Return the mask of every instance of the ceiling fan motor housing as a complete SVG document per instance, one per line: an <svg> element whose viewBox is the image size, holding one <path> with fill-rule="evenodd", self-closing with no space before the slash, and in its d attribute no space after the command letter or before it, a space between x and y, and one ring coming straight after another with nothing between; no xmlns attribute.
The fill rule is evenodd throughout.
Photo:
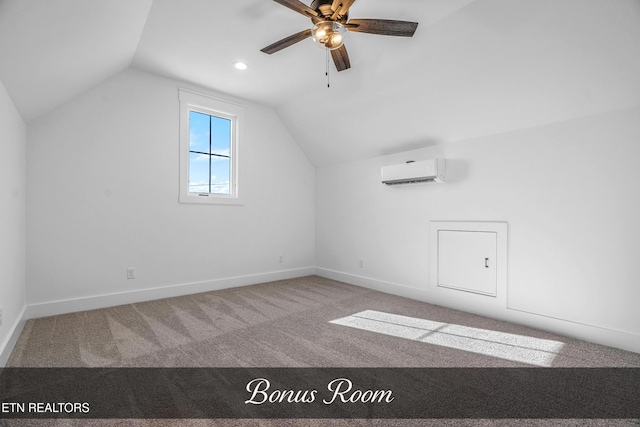
<svg viewBox="0 0 640 427"><path fill-rule="evenodd" d="M314 24L316 24L323 21L330 20L334 12L331 8L333 1L331 0L313 0L310 6L310 8L318 12L318 16L310 18ZM348 20L348 12L343 16L339 16L333 21L338 22L345 24Z"/></svg>

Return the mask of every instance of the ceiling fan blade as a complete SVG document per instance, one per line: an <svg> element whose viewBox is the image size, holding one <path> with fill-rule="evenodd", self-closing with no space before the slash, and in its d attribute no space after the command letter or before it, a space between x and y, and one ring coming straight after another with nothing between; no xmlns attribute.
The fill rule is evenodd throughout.
<svg viewBox="0 0 640 427"><path fill-rule="evenodd" d="M350 63L348 54L345 46L343 44L340 48L332 50L331 51L332 58L336 67L339 72L350 68Z"/></svg>
<svg viewBox="0 0 640 427"><path fill-rule="evenodd" d="M342 4L338 12L341 16L345 16L349 9L353 4L356 1L354 0L344 0L341 2Z"/></svg>
<svg viewBox="0 0 640 427"><path fill-rule="evenodd" d="M332 4L331 8L334 12L330 19L333 20L344 17L348 12L349 8L354 4L355 0L334 0Z"/></svg>
<svg viewBox="0 0 640 427"><path fill-rule="evenodd" d="M304 4L297 0L273 0L276 2L295 11L308 17L314 17L318 16L318 13Z"/></svg>
<svg viewBox="0 0 640 427"><path fill-rule="evenodd" d="M378 19L351 19L345 26L349 31L392 36L412 37L416 30L418 23L414 22Z"/></svg>
<svg viewBox="0 0 640 427"><path fill-rule="evenodd" d="M272 54L292 45L311 36L311 29L307 29L300 32L287 37L272 44L260 50L268 54Z"/></svg>

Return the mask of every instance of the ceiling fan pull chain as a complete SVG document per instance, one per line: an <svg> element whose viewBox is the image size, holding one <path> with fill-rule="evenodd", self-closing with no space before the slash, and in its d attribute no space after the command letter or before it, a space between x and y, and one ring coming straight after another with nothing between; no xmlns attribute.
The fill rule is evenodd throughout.
<svg viewBox="0 0 640 427"><path fill-rule="evenodd" d="M327 85L328 89L330 87L330 83L329 70L330 69L329 64L329 49L325 47L326 55L326 73L325 73L327 77Z"/></svg>

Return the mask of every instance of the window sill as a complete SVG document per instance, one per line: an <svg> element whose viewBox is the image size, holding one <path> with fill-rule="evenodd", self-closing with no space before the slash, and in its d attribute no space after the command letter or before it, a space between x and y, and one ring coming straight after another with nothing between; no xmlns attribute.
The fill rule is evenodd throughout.
<svg viewBox="0 0 640 427"><path fill-rule="evenodd" d="M199 195L196 193L191 193L188 195L180 195L179 200L180 203L195 204L225 205L242 205L244 204L241 198L230 196L204 195Z"/></svg>

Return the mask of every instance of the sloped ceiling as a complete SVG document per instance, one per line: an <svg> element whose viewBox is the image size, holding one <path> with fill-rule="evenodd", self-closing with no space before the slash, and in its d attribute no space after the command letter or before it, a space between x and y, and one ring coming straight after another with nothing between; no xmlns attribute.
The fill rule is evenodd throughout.
<svg viewBox="0 0 640 427"><path fill-rule="evenodd" d="M0 0L0 77L26 122L35 118L128 67L132 67L206 87L274 107L312 162L320 166L550 123L640 105L640 0L357 0L350 10L351 18L379 18L418 21L419 26L414 38L389 37L350 32L346 42L353 68L339 73L331 66L327 88L325 52L306 40L270 56L260 52L261 47L311 26L308 19L270 0L221 1L217 0ZM247 62L250 68L242 73L231 66L236 60Z"/></svg>
<svg viewBox="0 0 640 427"><path fill-rule="evenodd" d="M24 120L28 121L65 102L128 67L132 60L153 0L0 0L0 78Z"/></svg>

